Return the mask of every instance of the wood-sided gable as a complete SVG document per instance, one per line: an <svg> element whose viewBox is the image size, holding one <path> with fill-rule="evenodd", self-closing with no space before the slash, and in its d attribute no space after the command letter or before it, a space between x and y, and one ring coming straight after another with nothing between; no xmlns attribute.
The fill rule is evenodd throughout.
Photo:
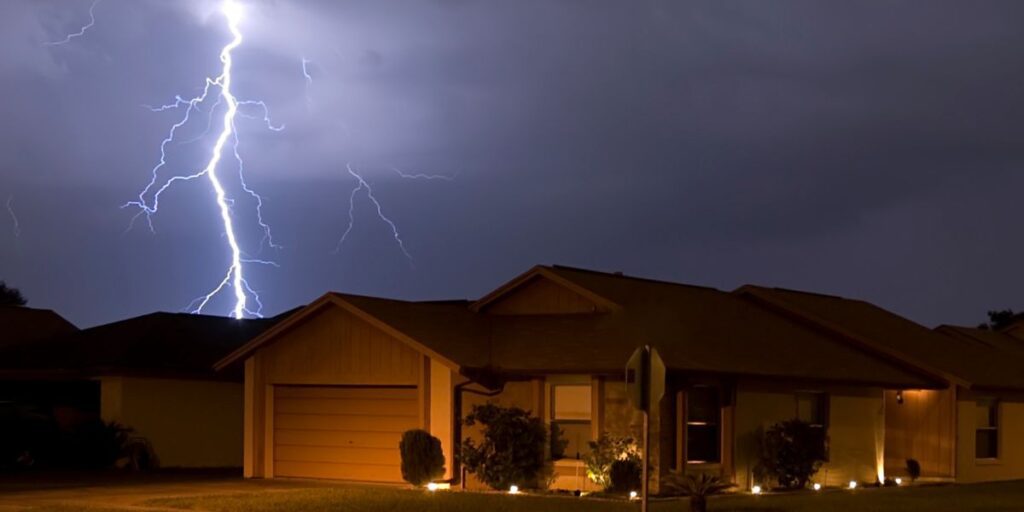
<svg viewBox="0 0 1024 512"><path fill-rule="evenodd" d="M608 313L620 308L616 303L562 277L542 266L537 266L502 286L474 303L471 308L474 312L495 315L552 315Z"/></svg>

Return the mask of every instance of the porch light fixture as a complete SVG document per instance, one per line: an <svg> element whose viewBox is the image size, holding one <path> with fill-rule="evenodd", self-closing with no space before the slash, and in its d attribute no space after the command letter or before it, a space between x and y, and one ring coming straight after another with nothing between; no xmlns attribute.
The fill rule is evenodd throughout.
<svg viewBox="0 0 1024 512"><path fill-rule="evenodd" d="M757 495L761 494L762 490L761 486L757 485L754 485L751 489L751 493Z"/></svg>
<svg viewBox="0 0 1024 512"><path fill-rule="evenodd" d="M819 483L814 483L813 486L812 485L814 491L820 491L822 487L823 486Z"/></svg>
<svg viewBox="0 0 1024 512"><path fill-rule="evenodd" d="M856 481L852 480L851 480L848 485L848 488L852 490L857 488L858 485Z"/></svg>
<svg viewBox="0 0 1024 512"><path fill-rule="evenodd" d="M520 492L519 487L516 485L511 485L509 489L508 494L513 495L519 494Z"/></svg>

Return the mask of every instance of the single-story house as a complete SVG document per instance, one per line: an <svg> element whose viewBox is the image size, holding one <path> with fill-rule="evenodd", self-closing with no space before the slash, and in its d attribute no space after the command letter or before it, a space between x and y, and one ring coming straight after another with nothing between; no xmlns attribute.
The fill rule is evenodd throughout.
<svg viewBox="0 0 1024 512"><path fill-rule="evenodd" d="M959 327L945 326L932 330L866 302L825 295L747 286L737 293L860 345L865 351L898 360L937 376L947 383L941 389L889 388L885 393L885 474L906 475L907 459L917 460L925 477L966 482L1018 479L1024 478L1024 442L1015 433L1024 432L1024 332L1019 319L1001 332Z"/></svg>
<svg viewBox="0 0 1024 512"><path fill-rule="evenodd" d="M886 473L889 422L887 400L901 390L945 391L951 384L966 385L947 371L886 348L874 335L886 342L904 335L905 323L883 322L869 341L802 312L794 312L762 297L761 289L745 288L733 292L559 266L536 266L477 300L410 302L330 292L272 327L219 362L216 368L228 371L244 364L244 475L257 478L291 477L400 482L398 442L403 430L425 428L441 440L450 481L464 479L453 451L461 439L475 434L460 424L472 405L490 401L523 407L562 430L569 446L554 464L558 489L590 489L580 458L601 432L639 436L642 416L627 403L623 378L626 360L639 345L657 347L667 367L667 390L651 419L652 487L671 471L716 473L748 489L753 485L758 431L779 421L798 417L828 431L828 459L817 478L824 485L844 485L851 480L873 482ZM921 340L942 343L949 338L922 327L912 331Z"/></svg>
<svg viewBox="0 0 1024 512"><path fill-rule="evenodd" d="M72 416L78 421L96 417L132 428L136 434L148 440L163 467L240 467L242 463L242 372L214 372L211 365L272 325L274 320L238 320L220 317L174 313L154 313L81 330L55 331L49 336L20 341L0 350L0 393L6 390L12 401L27 403L53 395L64 401L74 398L73 407L53 411L54 416ZM41 314L24 308L24 325L37 325Z"/></svg>

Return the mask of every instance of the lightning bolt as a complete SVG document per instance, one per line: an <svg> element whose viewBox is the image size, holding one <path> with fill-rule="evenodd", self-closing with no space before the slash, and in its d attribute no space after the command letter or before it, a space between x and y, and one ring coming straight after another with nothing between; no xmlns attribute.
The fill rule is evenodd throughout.
<svg viewBox="0 0 1024 512"><path fill-rule="evenodd" d="M407 249L395 222L385 215L381 203L375 196L371 185L364 178L360 172L356 171L352 164L348 163L346 167L346 172L357 180L357 185L350 194L348 213L348 223L336 246L334 253L338 254L355 224L355 202L359 192L364 191L366 197L371 203L378 218L388 226L396 243L411 265L415 262ZM396 167L392 166L387 168L403 179L453 181L455 176L427 174L423 173L407 173Z"/></svg>
<svg viewBox="0 0 1024 512"><path fill-rule="evenodd" d="M306 82L305 85L305 96L307 104L307 108L312 108L312 101L310 95L309 90L313 83L313 78L309 72L308 66L312 61L303 57L301 59L302 72Z"/></svg>
<svg viewBox="0 0 1024 512"><path fill-rule="evenodd" d="M11 218L12 222L12 227L13 233L16 238L20 237L21 232L18 218L13 207L14 197L12 193L8 198L6 202L6 208Z"/></svg>
<svg viewBox="0 0 1024 512"><path fill-rule="evenodd" d="M87 31L95 25L96 21L94 11L96 7L100 2L100 0L94 0L89 9L89 13L90 21L76 32L68 34L66 37L60 40L43 43L48 46L55 46L67 44L73 39L83 36Z"/></svg>
<svg viewBox="0 0 1024 512"><path fill-rule="evenodd" d="M221 74L213 79L207 78L201 94L188 99L178 96L173 103L148 108L155 112L184 109L184 114L170 129L160 145L160 159L151 170L151 179L135 200L126 203L122 208L133 207L139 210L129 223L128 229L132 228L139 217L145 215L150 230L155 232L151 217L158 212L160 196L176 183L206 177L212 189L231 261L222 279L210 292L193 300L186 309L200 314L215 296L230 288L235 300L231 315L237 318L261 315L263 305L258 294L245 279L245 264L277 265L271 261L247 258L243 256L232 214L233 199L229 198L218 170L229 142L237 164L241 189L255 200L257 222L264 235L259 246L280 247L274 243L269 225L265 221L262 212L263 198L247 185L244 176L244 163L239 150L239 142L236 117L261 119L268 129L278 132L285 127L273 125L267 104L261 101L239 100L232 91L233 51L243 43L243 37L239 25L242 12L241 6L232 0L225 0L221 8L233 39L220 50ZM189 123L194 113L203 111L200 106L209 98L215 87L218 91L215 102L210 107L206 130L198 137L180 143L190 143L201 138L215 127L213 116L220 105L227 106L219 123L220 128L206 165L200 170L191 174L173 176L160 183L161 170L167 165L167 147L176 140L177 131ZM252 115L241 111L242 107L255 108L260 115ZM252 308L248 307L250 300L256 305Z"/></svg>

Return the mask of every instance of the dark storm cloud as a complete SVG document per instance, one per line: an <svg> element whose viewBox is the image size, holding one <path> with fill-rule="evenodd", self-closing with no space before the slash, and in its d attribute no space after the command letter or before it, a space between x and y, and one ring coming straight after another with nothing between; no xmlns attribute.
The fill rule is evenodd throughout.
<svg viewBox="0 0 1024 512"><path fill-rule="evenodd" d="M284 250L263 252L283 267L251 271L271 311L286 309L330 289L408 297L474 296L536 262L563 262L730 288L746 282L797 287L868 298L925 322L974 323L988 308L1021 306L1022 278L1015 271L1024 249L1011 228L1023 212L1017 192L1024 183L1018 124L1024 113L1024 31L1018 30L1024 9L1017 2L836 2L394 1L250 1L243 45L236 54L237 93L266 100L286 131L274 134L248 119L240 126L250 183L265 194L266 213ZM131 213L117 208L144 186L173 113L151 113L139 105L165 103L178 94L195 94L205 76L215 74L226 35L214 2L101 1L94 29L67 46L43 46L86 21L88 2L9 1L0 6L0 196L16 194L23 234L17 240L0 229L0 277L22 286L33 301L88 324L152 310L179 308L220 279L225 256L205 183L188 183L165 196L153 236L143 228L122 235ZM363 198L356 199L356 227L339 256L330 254L347 221L348 197L354 183L342 170L348 160L364 169L417 261L411 268ZM185 173L200 160L202 145L172 149L172 170ZM392 165L416 172L459 174L455 182L399 180L387 167ZM300 59L308 58L314 81L307 92ZM253 253L257 234L249 222L244 232ZM239 197L240 215L253 206Z"/></svg>

